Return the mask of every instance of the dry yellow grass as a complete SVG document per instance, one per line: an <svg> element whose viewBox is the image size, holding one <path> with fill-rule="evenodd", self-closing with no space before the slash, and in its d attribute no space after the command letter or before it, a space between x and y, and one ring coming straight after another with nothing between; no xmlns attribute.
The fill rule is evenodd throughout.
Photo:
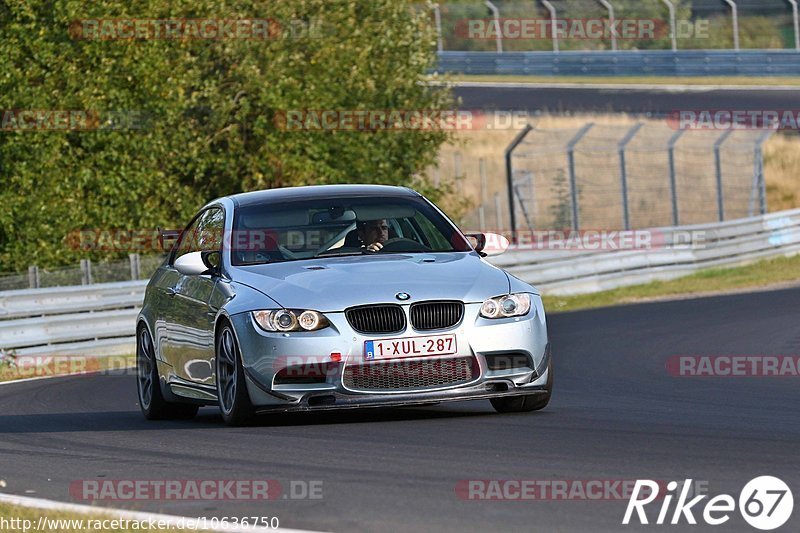
<svg viewBox="0 0 800 533"><path fill-rule="evenodd" d="M765 166L765 172L770 210L779 210L795 208L799 206L798 192L800 188L800 136L774 135L766 144L764 148Z"/></svg>
<svg viewBox="0 0 800 533"><path fill-rule="evenodd" d="M441 149L438 168L429 169L428 175L432 180L456 178L458 195L467 199L474 209L483 203L486 226L492 228L497 226L494 210L494 195L499 194L503 209L507 209L504 151L520 130L493 130L463 131L456 134L453 142ZM800 207L797 188L800 181L800 137L780 133L772 136L764 146L768 209L773 211ZM603 143L602 131L623 135L626 130L638 122L644 123L645 127L630 148L643 147L649 142L660 142L672 133L663 119L649 119L619 114L604 115L538 116L533 122L542 139L546 141L548 137L567 136L588 122L593 122L598 126L593 143ZM720 132L691 132L692 137L685 136L683 142L697 150L696 157L701 158L702 165L688 160L678 171L679 186L703 184L708 190L713 189L713 142ZM723 172L752 172L752 149L746 150L755 134L748 132L735 132L726 145L731 155L723 163ZM682 209L686 212L681 223L708 222L709 210L713 208L714 196L698 196L683 199ZM640 187L637 198L630 199L646 214L648 205L664 204L663 191L654 187L650 193L646 185ZM651 160L645 153L638 165L651 167L654 174L663 175L667 168L666 149L653 153ZM606 166L593 169L592 178L601 187L613 188L619 179L615 169ZM664 213L660 215L633 221L634 225L664 225ZM480 166L483 159L487 178L486 191L481 191ZM473 225L477 222L475 215L464 217L465 213L455 213L462 221ZM603 197L597 197L597 219L603 219ZM617 217L618 206L605 205L608 217ZM740 188L734 194L745 195L749 192ZM727 201L731 201L735 191L731 191ZM729 212L731 217L744 215ZM557 164L561 164L558 156L554 156ZM608 165L614 164L612 159L608 159ZM739 204L744 203L740 195ZM610 144L616 139L608 139Z"/></svg>
<svg viewBox="0 0 800 533"><path fill-rule="evenodd" d="M0 524L4 524L3 531L26 533L33 531L56 531L60 533L125 533L147 531L173 531L178 532L193 531L202 532L208 530L196 528L160 527L168 524L160 523L154 518L152 524L146 519L135 520L127 518L120 518L118 514L112 510L105 510L98 508L96 512L87 509L85 512L61 511L0 503Z"/></svg>

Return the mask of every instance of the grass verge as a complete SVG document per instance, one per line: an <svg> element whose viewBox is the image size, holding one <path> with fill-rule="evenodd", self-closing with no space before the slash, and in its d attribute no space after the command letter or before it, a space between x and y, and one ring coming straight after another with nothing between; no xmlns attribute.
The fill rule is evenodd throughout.
<svg viewBox="0 0 800 533"><path fill-rule="evenodd" d="M31 531L57 531L62 533L115 532L125 533L129 532L154 531L204 531L198 530L180 529L172 527L149 529L147 520L135 521L116 517L112 514L106 514L100 510L96 513L87 514L70 512L40 509L0 503L0 524L2 531L27 533ZM37 528L41 525L42 529Z"/></svg>
<svg viewBox="0 0 800 533"><path fill-rule="evenodd" d="M41 377L51 377L83 374L128 369L135 367L135 355L93 357L87 356L20 356L5 354L0 361L0 382Z"/></svg>
<svg viewBox="0 0 800 533"><path fill-rule="evenodd" d="M753 289L784 286L796 282L800 285L800 255L788 258L784 257L761 261L747 266L731 268L708 269L688 276L669 281L655 282L582 295L570 296L543 296L544 304L548 312L561 312L666 299L707 296Z"/></svg>

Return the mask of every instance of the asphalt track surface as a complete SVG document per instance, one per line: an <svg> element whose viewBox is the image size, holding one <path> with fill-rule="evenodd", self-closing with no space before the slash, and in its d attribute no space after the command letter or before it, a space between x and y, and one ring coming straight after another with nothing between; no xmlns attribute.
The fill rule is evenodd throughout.
<svg viewBox="0 0 800 533"><path fill-rule="evenodd" d="M798 378L681 378L668 376L664 362L671 355L797 354L800 349L800 289L635 305L550 316L550 330L555 349L556 391L550 407L536 414L495 415L487 401L404 409L290 415L264 418L254 427L226 428L215 410L205 407L194 421L146 422L137 409L133 376L82 376L0 386L0 478L8 483L2 491L73 502L67 489L75 479L278 479L285 487L290 480L322 480L323 500L260 502L112 502L105 505L192 516L235 515L278 516L282 526L327 531L650 531L659 526L620 526L627 501L463 501L456 496L455 485L465 479L607 480L611 479L706 480L711 494L738 494L747 481L762 474L780 476L800 497ZM660 530L754 531L736 512L725 526L660 526ZM782 530L797 532L798 512ZM649 516L654 520L659 508L652 508Z"/></svg>
<svg viewBox="0 0 800 533"><path fill-rule="evenodd" d="M702 88L677 91L652 88L628 89L594 87L590 88L532 87L466 87L460 86L453 89L455 95L461 99L461 109L474 109L561 113L613 113L620 112L645 115L664 116L678 110L716 110L745 111L794 110L800 108L800 87L796 90L767 90L749 89L739 90Z"/></svg>

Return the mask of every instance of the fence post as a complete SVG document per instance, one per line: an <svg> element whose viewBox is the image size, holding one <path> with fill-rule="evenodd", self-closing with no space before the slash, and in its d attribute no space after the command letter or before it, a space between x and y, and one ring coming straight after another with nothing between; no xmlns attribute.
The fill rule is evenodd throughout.
<svg viewBox="0 0 800 533"><path fill-rule="evenodd" d="M526 124L525 128L518 134L507 148L505 152L506 170L508 197L508 204L510 211L510 218L511 242L516 244L516 229L517 229L514 205L514 196L513 169L512 157L514 151L524 140L533 128L530 124ZM499 208L498 210L498 218L499 216Z"/></svg>
<svg viewBox="0 0 800 533"><path fill-rule="evenodd" d="M463 193L464 186L463 181L464 181L462 173L463 168L462 161L462 155L460 152L456 152L453 154L454 160L454 170L456 190L459 198L463 198L464 194Z"/></svg>
<svg viewBox="0 0 800 533"><path fill-rule="evenodd" d="M437 48L438 52L443 52L443 38L440 7L438 3L433 3L431 6L433 10L434 16L435 25L437 33Z"/></svg>
<svg viewBox="0 0 800 533"><path fill-rule="evenodd" d="M481 232L485 232L486 228L485 213L485 206L488 200L488 182L486 168L486 162L485 158L480 158L479 161L480 187L479 223Z"/></svg>
<svg viewBox="0 0 800 533"><path fill-rule="evenodd" d="M720 222L724 221L724 196L722 172L721 159L721 146L730 136L733 132L733 130L726 130L717 140L714 145L715 164L717 188L717 199L719 218Z"/></svg>
<svg viewBox="0 0 800 533"><path fill-rule="evenodd" d="M131 276L131 280L134 281L139 280L141 272L140 269L140 257L138 253L129 254L130 268Z"/></svg>
<svg viewBox="0 0 800 533"><path fill-rule="evenodd" d="M753 207L756 191L759 197L759 213L764 216L767 212L766 187L764 172L763 149L763 145L769 138L773 134L773 130L768 130L759 136L755 143L754 156L754 168L753 193L751 196L750 216L752 216Z"/></svg>
<svg viewBox="0 0 800 533"><path fill-rule="evenodd" d="M630 230L630 220L628 196L627 173L625 152L628 145L644 125L643 123L638 123L629 130L623 139L619 143L620 172L622 200L623 204L623 220L625 230Z"/></svg>
<svg viewBox="0 0 800 533"><path fill-rule="evenodd" d="M739 52L740 49L740 37L739 33L738 12L738 6L734 0L723 0L731 7L732 13L733 39L734 39L734 49Z"/></svg>
<svg viewBox="0 0 800 533"><path fill-rule="evenodd" d="M677 39L676 16L675 7L671 0L662 0L667 6L669 10L670 18L671 35L672 45L672 50L677 52Z"/></svg>
<svg viewBox="0 0 800 533"><path fill-rule="evenodd" d="M589 131L594 125L594 123L587 123L582 127L567 145L568 160L569 164L570 186L570 190L572 210L572 229L578 231L580 227L579 220L579 216L578 195L574 153L576 146L580 141Z"/></svg>
<svg viewBox="0 0 800 533"><path fill-rule="evenodd" d="M500 199L500 192L495 193L494 200L495 198L496 222L496 226L497 226L496 230L498 233L502 233L504 229L502 219L502 203Z"/></svg>
<svg viewBox="0 0 800 533"><path fill-rule="evenodd" d="M33 265L28 267L28 273L29 287L33 289L40 288L40 277L39 270L38 266Z"/></svg>
<svg viewBox="0 0 800 533"><path fill-rule="evenodd" d="M500 23L500 16L498 8L489 0L485 0L485 5L491 10L496 26L495 30L497 31L496 44L497 52L502 54L503 50L502 39Z"/></svg>
<svg viewBox="0 0 800 533"><path fill-rule="evenodd" d="M797 0L788 0L792 6L793 16L794 31L795 41L795 49L800 52L800 17L798 11L798 5Z"/></svg>
<svg viewBox="0 0 800 533"><path fill-rule="evenodd" d="M617 40L616 33L614 29L615 25L615 14L613 5L607 0L597 0L608 10L609 16L609 22L611 29L611 37L612 51L617 51Z"/></svg>
<svg viewBox="0 0 800 533"><path fill-rule="evenodd" d="M679 226L679 216L677 190L675 160L675 147L677 143L684 134L686 130L679 130L669 139L668 144L669 172L672 209L673 226Z"/></svg>
<svg viewBox="0 0 800 533"><path fill-rule="evenodd" d="M486 167L486 162L485 158L479 158L479 171L481 186L481 191L480 202L482 205L485 204L488 199L488 181Z"/></svg>
<svg viewBox="0 0 800 533"><path fill-rule="evenodd" d="M556 9L550 1L546 0L541 0L541 1L545 8L549 11L551 19L551 28L553 48L554 53L559 53L560 50L559 43L557 27L557 13Z"/></svg>
<svg viewBox="0 0 800 533"><path fill-rule="evenodd" d="M525 198L520 190L520 186L519 183L514 183L514 190L525 220L528 229L533 230L533 226L529 212L527 207ZM532 174L526 171L529 195L533 200L533 178Z"/></svg>
<svg viewBox="0 0 800 533"><path fill-rule="evenodd" d="M91 285L92 281L91 260L87 259L83 259L80 261L80 265L82 276L82 285Z"/></svg>

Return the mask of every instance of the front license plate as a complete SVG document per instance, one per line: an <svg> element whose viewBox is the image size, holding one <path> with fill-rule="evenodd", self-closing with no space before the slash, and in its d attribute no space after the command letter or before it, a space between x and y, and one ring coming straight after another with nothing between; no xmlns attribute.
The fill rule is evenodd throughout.
<svg viewBox="0 0 800 533"><path fill-rule="evenodd" d="M364 359L369 360L387 359L425 356L431 356L455 354L457 350L456 335L451 335L387 339L365 341Z"/></svg>

